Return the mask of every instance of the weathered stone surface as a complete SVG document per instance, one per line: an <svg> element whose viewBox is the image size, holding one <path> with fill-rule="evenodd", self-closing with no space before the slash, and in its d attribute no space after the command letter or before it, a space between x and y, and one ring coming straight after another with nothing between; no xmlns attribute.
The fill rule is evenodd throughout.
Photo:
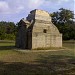
<svg viewBox="0 0 75 75"><path fill-rule="evenodd" d="M31 11L27 18L26 17L26 21L25 19L20 20L19 25L18 31L16 39L16 47L27 49L32 49L46 47L62 47L62 34L60 34L56 26L52 24L50 14L49 16L48 12L41 10L34 10L32 11Z"/></svg>

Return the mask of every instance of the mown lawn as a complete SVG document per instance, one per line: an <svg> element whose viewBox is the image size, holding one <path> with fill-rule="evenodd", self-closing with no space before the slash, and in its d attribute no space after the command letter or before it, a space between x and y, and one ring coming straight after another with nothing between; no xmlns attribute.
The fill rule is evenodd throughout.
<svg viewBox="0 0 75 75"><path fill-rule="evenodd" d="M75 75L75 52L74 54L75 46L75 41L64 41L63 43L63 47L65 47L67 48L63 50L53 51L44 51L42 52L38 51L40 52L28 51L29 52L25 51L26 52L17 51L17 49L15 47L15 42L13 41L0 41L0 75Z"/></svg>

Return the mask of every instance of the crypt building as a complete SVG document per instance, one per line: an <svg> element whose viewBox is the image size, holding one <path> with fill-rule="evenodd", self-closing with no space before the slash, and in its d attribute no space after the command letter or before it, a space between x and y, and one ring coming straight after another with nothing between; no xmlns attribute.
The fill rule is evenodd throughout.
<svg viewBox="0 0 75 75"><path fill-rule="evenodd" d="M42 10L34 9L36 10L32 10L28 16L28 18L27 16L25 20L23 17L23 20L22 18L18 24L18 31L16 37L16 47L26 49L35 49L40 48L55 47L62 47L62 34L60 34L60 33L56 26L51 22L51 18L48 12L47 12L43 10Z"/></svg>

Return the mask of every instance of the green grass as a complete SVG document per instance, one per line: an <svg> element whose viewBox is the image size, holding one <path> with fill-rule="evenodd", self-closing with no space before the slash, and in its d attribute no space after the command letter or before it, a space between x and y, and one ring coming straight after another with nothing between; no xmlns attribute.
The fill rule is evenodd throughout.
<svg viewBox="0 0 75 75"><path fill-rule="evenodd" d="M15 42L11 41L0 41L0 75L75 75L75 54L74 56L75 52L74 54L75 47L74 49L75 45L75 42L73 41L64 41L63 43L63 47L65 47L65 49L64 50L52 51L41 51L37 52L36 50L36 52L32 51L28 51L27 53L27 51L23 52L21 51L17 51L17 49L15 47Z"/></svg>
<svg viewBox="0 0 75 75"><path fill-rule="evenodd" d="M63 46L71 49L75 50L75 41L73 40L69 40L71 41L63 41Z"/></svg>

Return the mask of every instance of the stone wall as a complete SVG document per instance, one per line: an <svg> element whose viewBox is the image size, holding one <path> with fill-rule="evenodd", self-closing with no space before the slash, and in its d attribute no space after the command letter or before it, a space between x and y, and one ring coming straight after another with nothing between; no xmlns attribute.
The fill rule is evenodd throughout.
<svg viewBox="0 0 75 75"><path fill-rule="evenodd" d="M44 48L47 47L45 48L50 47L62 47L62 37L61 39L62 35L61 34L57 36L58 35L53 35L42 33L33 33L32 38L32 49L40 48Z"/></svg>
<svg viewBox="0 0 75 75"><path fill-rule="evenodd" d="M27 49L31 49L42 48L47 47L45 48L50 47L62 47L62 34L60 34L60 33L56 26L52 24L54 23L51 22L51 18L48 12L41 10L35 10L31 11L27 18L25 19L27 20L23 19L19 22L19 27L16 40L16 47Z"/></svg>

